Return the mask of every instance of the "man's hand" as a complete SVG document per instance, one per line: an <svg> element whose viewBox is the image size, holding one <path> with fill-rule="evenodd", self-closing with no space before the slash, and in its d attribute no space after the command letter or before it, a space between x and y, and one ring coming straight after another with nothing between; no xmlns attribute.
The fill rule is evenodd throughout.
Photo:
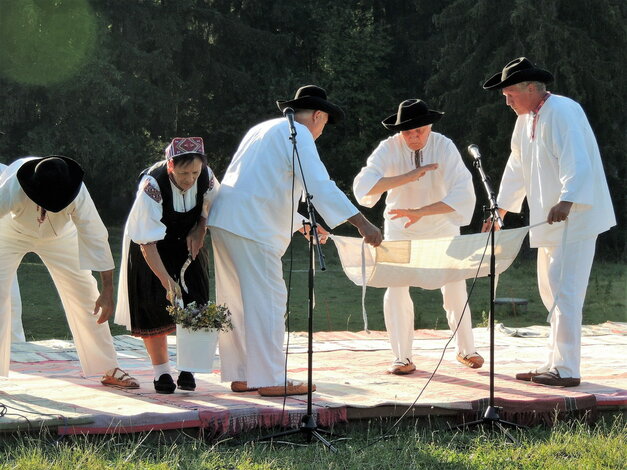
<svg viewBox="0 0 627 470"><path fill-rule="evenodd" d="M392 216L391 219L392 220L404 217L406 217L410 220L404 225L404 228L407 228L415 223L423 217L422 213L421 213L420 209L393 209L387 212Z"/></svg>
<svg viewBox="0 0 627 470"><path fill-rule="evenodd" d="M188 251L191 255L194 260L198 254L200 250L203 246L206 233L206 227L205 223L199 222L191 229L186 238L187 245Z"/></svg>
<svg viewBox="0 0 627 470"><path fill-rule="evenodd" d="M365 218L362 213L358 213L348 219L348 222L357 228L360 234L364 239L365 242L375 247L380 245L383 238L380 229L375 226Z"/></svg>
<svg viewBox="0 0 627 470"><path fill-rule="evenodd" d="M323 227L321 225L317 224L317 226L318 238L321 244L326 244L329 235L330 235L328 231ZM299 230L305 237L309 242L310 236L310 232L311 230L309 225L307 225L307 230L305 233L305 228L301 227Z"/></svg>
<svg viewBox="0 0 627 470"><path fill-rule="evenodd" d="M107 322L112 315L114 311L113 288L113 270L101 272L100 273L102 288L99 296L95 303L93 315L97 315L101 313L96 323L101 324Z"/></svg>
<svg viewBox="0 0 627 470"><path fill-rule="evenodd" d="M484 221L481 230L482 234L483 233L490 231L491 226L492 222L490 218L489 218ZM501 220L503 220L507 211L503 209L498 209ZM501 228L501 227L497 220L495 221L494 222L494 230L498 232Z"/></svg>
<svg viewBox="0 0 627 470"><path fill-rule="evenodd" d="M425 175L427 172L435 170L439 167L437 163L432 163L426 165L417 167L416 169L412 170L406 174L410 181L416 181Z"/></svg>
<svg viewBox="0 0 627 470"><path fill-rule="evenodd" d="M369 222L363 226L358 228L359 233L363 237L365 242L375 247L379 246L383 239L380 229Z"/></svg>
<svg viewBox="0 0 627 470"><path fill-rule="evenodd" d="M555 222L561 222L567 219L573 203L568 201L561 201L551 208L548 214L547 221L549 224L553 224Z"/></svg>

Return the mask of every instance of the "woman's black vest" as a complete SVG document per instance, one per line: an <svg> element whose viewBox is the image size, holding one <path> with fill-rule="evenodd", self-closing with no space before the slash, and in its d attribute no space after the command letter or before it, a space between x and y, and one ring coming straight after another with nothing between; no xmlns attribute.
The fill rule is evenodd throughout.
<svg viewBox="0 0 627 470"><path fill-rule="evenodd" d="M209 186L209 176L207 168L204 165L197 182L196 206L186 212L175 212L173 206L173 198L172 189L169 176L167 170L167 162L163 161L157 163L148 169L144 170L141 176L147 174L153 177L157 182L161 191L163 213L161 221L166 227L166 233L164 241L176 241L185 240L189 232L197 222L200 216L202 209L204 196Z"/></svg>

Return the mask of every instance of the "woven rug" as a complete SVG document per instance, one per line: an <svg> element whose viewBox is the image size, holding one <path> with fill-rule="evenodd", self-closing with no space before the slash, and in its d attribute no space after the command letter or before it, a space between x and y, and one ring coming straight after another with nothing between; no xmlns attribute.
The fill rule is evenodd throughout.
<svg viewBox="0 0 627 470"><path fill-rule="evenodd" d="M212 374L196 374L198 389L194 392L177 392L171 395L155 394L152 384L152 369L141 340L128 336L118 336L114 339L122 367L141 381L141 389L126 391L100 386L99 377L81 377L73 342L54 340L14 344L9 378L0 378L0 405L4 405L6 414L0 414L0 431L30 430L42 426L58 429L58 433L126 433L160 429L205 428L208 432L233 434L258 427L297 426L306 411L306 396L283 398L262 397L254 392L237 394L230 391L229 384L219 382L219 359ZM386 332L319 332L314 335L313 378L317 388L313 401L317 425L326 426L347 420L351 409L373 410L392 406L397 413L412 405L426 414L457 412L460 420L480 417L489 397L489 336L485 329L478 328L474 330L477 348L487 361L482 369L472 370L457 363L452 346L442 353L450 334L445 330L416 330L413 349L417 372L407 376L395 376L384 373L392 358ZM510 329L501 325L495 331L495 403L504 408L501 418L525 424L548 422L557 414L593 416L600 409L614 409L627 406L627 324L609 323L585 327L582 342L582 384L575 388L559 389L517 381L512 377L518 372L530 370L543 361L548 327ZM289 339L288 376L304 381L307 376L307 334L294 332ZM168 337L170 353L175 356L175 337Z"/></svg>

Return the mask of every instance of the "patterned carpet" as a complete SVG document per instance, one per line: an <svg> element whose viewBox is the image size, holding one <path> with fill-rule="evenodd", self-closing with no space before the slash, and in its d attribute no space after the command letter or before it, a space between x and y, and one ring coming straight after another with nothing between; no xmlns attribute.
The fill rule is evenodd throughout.
<svg viewBox="0 0 627 470"><path fill-rule="evenodd" d="M237 394L219 380L219 359L213 374L196 374L198 386L197 391L160 395L154 393L150 365L141 340L128 336L117 336L115 342L122 367L140 380L141 389L126 391L100 386L99 377L81 377L73 342L56 340L23 343L12 346L11 372L8 378L0 378L0 431L31 430L44 426L55 429L60 434L85 433L126 433L157 429L205 428L207 432L233 434L256 427L297 426L306 411L306 396L288 397L283 410L283 398L264 398L254 392ZM454 414L456 420L480 418L489 401L489 335L485 329L475 329L476 345L487 362L481 370L471 370L458 363L450 346L444 353L442 361L434 375L449 333L443 330L415 330L414 359L418 371L408 376L395 376L384 373L391 358L386 332L319 332L314 337L313 375L317 390L313 395L314 412L318 425L325 426L357 416L377 416L386 413L397 415L412 405L416 414ZM594 417L598 410L627 408L627 324L607 322L601 325L585 326L582 344L582 385L566 389L557 389L514 380L515 373L530 370L542 362L548 327L535 327L512 329L498 324L495 335L495 405L504 407L500 418L525 424L551 421L557 415ZM307 376L307 337L303 332L290 335L288 377L305 380ZM175 337L169 337L171 356L175 355Z"/></svg>

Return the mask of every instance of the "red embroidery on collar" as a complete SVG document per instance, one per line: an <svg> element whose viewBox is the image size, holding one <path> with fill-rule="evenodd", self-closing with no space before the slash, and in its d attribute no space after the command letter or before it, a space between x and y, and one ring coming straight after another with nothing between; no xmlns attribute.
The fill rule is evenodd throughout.
<svg viewBox="0 0 627 470"><path fill-rule="evenodd" d="M532 141L535 137L535 131L537 123L538 118L538 114L541 108L549 97L550 97L551 93L547 91L537 106L532 112L533 116L532 128L531 137Z"/></svg>

